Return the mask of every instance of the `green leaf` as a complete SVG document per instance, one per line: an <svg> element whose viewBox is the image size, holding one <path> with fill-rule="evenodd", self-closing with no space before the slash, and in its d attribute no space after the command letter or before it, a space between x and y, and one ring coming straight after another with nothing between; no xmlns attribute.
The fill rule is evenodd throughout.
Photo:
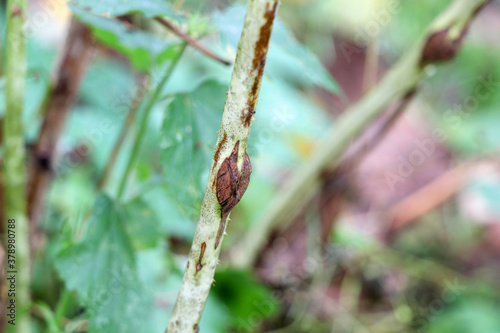
<svg viewBox="0 0 500 333"><path fill-rule="evenodd" d="M88 225L88 229L81 242L74 244L66 244L57 257L56 267L61 277L66 284L67 289L76 291L85 308L85 312L89 320L89 332L142 332L143 321L147 319L150 307L148 295L139 281L132 244L132 235L127 234L126 225L126 216L123 212L123 208L104 195L100 195L96 200L92 218Z"/></svg>
<svg viewBox="0 0 500 333"><path fill-rule="evenodd" d="M175 14L166 0L142 0L138 1L134 0L73 0L71 3L85 9L94 14L108 14L112 16L116 16L134 13L141 13L147 17L166 16L173 18L179 18L178 14Z"/></svg>
<svg viewBox="0 0 500 333"><path fill-rule="evenodd" d="M194 234L196 225L190 218L199 212L195 212L188 218L184 212L179 209L179 205L171 195L167 185L163 184L158 184L158 186L154 186L142 195L143 200L147 201L149 206L155 213L157 217L168 216L168 218L159 218L160 232L164 234L191 242Z"/></svg>
<svg viewBox="0 0 500 333"><path fill-rule="evenodd" d="M139 70L147 70L154 64L160 63L165 60L171 58L175 53L175 45L163 39L146 32L137 30L131 30L126 27L124 23L118 21L93 14L72 5L71 7L75 15L80 21L91 29L95 37L102 43L118 51L129 58L135 68Z"/></svg>
<svg viewBox="0 0 500 333"><path fill-rule="evenodd" d="M187 216L195 216L198 212L206 182L206 178L217 137L217 131L219 127L221 114L223 110L227 87L214 82L207 82L199 87L196 91L190 94L178 94L167 107L163 130L163 137L161 141L162 153L161 159L164 170L164 177L171 197L176 200Z"/></svg>
<svg viewBox="0 0 500 333"><path fill-rule="evenodd" d="M339 93L339 88L335 81L317 57L303 45L297 41L290 30L281 20L277 19L274 24L266 65L266 75L299 85L316 85L335 93ZM214 22L220 32L223 42L230 44L235 50L239 41L246 11L246 7L241 5L235 5L222 12L214 12Z"/></svg>
<svg viewBox="0 0 500 333"><path fill-rule="evenodd" d="M442 314L439 312L433 313L430 308L430 316L421 320L422 327L419 331L431 333L468 333L472 332L491 333L495 333L500 331L500 319L498 315L499 308L498 301L493 301L486 298L470 297L458 302L458 304L447 304L441 299L437 299L442 304L451 305L451 309L445 310Z"/></svg>
<svg viewBox="0 0 500 333"><path fill-rule="evenodd" d="M159 224L155 213L142 199L136 199L124 206L127 218L125 222L125 227L129 235L132 235L132 243L135 249L143 250L144 249L154 248L157 244L159 239Z"/></svg>
<svg viewBox="0 0 500 333"><path fill-rule="evenodd" d="M233 327L239 332L255 332L260 324L279 310L280 303L264 285L258 283L256 279L248 271L234 270L217 271L214 278L215 282L212 291L227 307L230 312Z"/></svg>

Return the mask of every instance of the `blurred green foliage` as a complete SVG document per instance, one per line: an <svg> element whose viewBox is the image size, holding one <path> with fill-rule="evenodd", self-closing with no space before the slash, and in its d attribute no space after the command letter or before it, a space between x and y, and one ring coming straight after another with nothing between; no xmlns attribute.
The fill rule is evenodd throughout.
<svg viewBox="0 0 500 333"><path fill-rule="evenodd" d="M163 332L181 282L185 262L180 255L171 252L173 242L189 243L193 236L219 126L231 69L190 49L185 53L155 104L124 203L115 199L116 190L131 148L131 137L126 140L109 185L101 194L94 188L105 166L135 91L137 73L150 76L153 88L170 64L181 41L153 25L151 30L105 16L137 15L143 19L162 14L186 31L204 36L202 43L225 59L234 59L245 12L244 5L186 1L187 15L165 1L75 0L71 7L75 16L91 29L104 51L98 51L87 72L60 144L60 156L74 156L70 170L54 180L42 225L51 239L45 253L38 258L34 270L33 289L46 322L35 321L35 332L46 332L58 310L73 321L88 320L90 332ZM225 238L224 249L238 241L238 233L261 218L262 210L276 194L276 187L288 171L307 159L334 121L312 92L317 89L340 94L340 89L318 57L294 37L294 33L325 58L333 58L333 32L353 37L375 18L377 11L351 2L358 10L348 13L347 0L315 1L283 2L283 16L291 27L279 19L274 30L256 116L248 148L254 169L247 195L231 215L239 224L230 224L231 237ZM392 249L382 248L358 234L337 230L334 242L362 265L371 259L380 267L363 274L374 280L388 276L388 270L402 272L413 279L408 292L395 302L393 317L407 330L435 333L500 331L498 293L471 282L463 294L434 311L432 301L441 299L440 293L418 281L437 281L441 266L452 266L465 249L473 249L481 230L453 210L449 247L443 247L436 224L425 221L395 241ZM480 78L500 77L499 49L485 47L484 43L467 42L453 63L431 68L420 96L429 103L422 111L431 127L443 128L447 136L446 144L456 151L459 159L498 147L500 142L498 109L500 94L495 93L483 100L461 121L451 121L445 114L474 94ZM263 321L277 315L281 306L268 288L258 282L253 273L220 268L215 277L215 284L201 321L202 332L257 331ZM383 65L389 66L409 47L431 21L450 1L400 1L401 8L380 31L379 39ZM28 39L28 75L24 117L27 142L35 140L42 116L39 112L56 60L56 52L36 37ZM497 207L500 185L478 181L470 188L484 198L494 211ZM4 113L4 79L0 76L0 115ZM425 288L428 299L418 298L419 287ZM91 151L79 154L75 149L83 144ZM399 309L411 309L412 315L399 316ZM106 131L100 125L104 119L112 124ZM384 9L389 1L380 1L375 8ZM4 39L3 18L0 23L3 44ZM434 223L440 216L428 216Z"/></svg>

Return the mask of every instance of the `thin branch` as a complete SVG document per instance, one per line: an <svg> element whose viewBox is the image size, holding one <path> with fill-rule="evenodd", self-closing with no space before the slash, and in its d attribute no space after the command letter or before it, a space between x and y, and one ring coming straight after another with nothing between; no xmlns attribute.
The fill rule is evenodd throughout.
<svg viewBox="0 0 500 333"><path fill-rule="evenodd" d="M187 44L184 43L178 53L175 59L173 59L171 64L167 71L153 93L150 97L148 103L145 108L141 121L139 128L139 132L137 133L130 157L129 158L128 162L120 183L117 194L117 198L121 199L124 193L127 182L129 178L130 173L136 161L142 142L147 126L147 122L151 111L162 91L165 85L173 72L185 49Z"/></svg>
<svg viewBox="0 0 500 333"><path fill-rule="evenodd" d="M55 77L46 100L46 105L43 123L35 146L34 159L31 169L28 198L29 215L32 224L36 225L41 212L41 208L52 176L55 150L58 141L61 136L70 110L76 100L79 86L91 57L93 50L92 34L88 28L74 19L72 19L63 52L55 74Z"/></svg>
<svg viewBox="0 0 500 333"><path fill-rule="evenodd" d="M268 210L260 221L252 226L250 231L245 234L244 238L232 252L232 263L237 266L247 267L254 262L260 250L265 243L273 229L286 227L302 209L321 185L321 173L326 168L335 168L340 162L342 156L350 144L368 124L386 108L391 102L399 99L415 88L424 78L424 68L427 64L439 61L450 60L457 52L466 31L472 19L477 13L490 0L455 0L431 25L423 35L416 43L372 90L367 93L361 100L345 111L344 116L340 118L337 125L317 149L313 157L300 169L292 180L270 205Z"/></svg>
<svg viewBox="0 0 500 333"><path fill-rule="evenodd" d="M29 225L27 215L26 192L26 168L25 163L26 157L24 137L22 122L23 104L25 93L26 65L26 39L23 33L23 25L26 14L27 0L8 0L7 5L7 22L5 59L6 91L6 99L3 134L3 145L4 149L3 166L5 230L5 250L9 260L5 260L6 266L7 282L16 286L16 291L14 296L10 292L6 301L9 306L15 302L14 316L7 319L12 324L13 332L26 333L31 332L29 312L31 306L30 293L30 262ZM2 316L12 313L9 308L9 312L2 310ZM14 276L14 281L8 279Z"/></svg>
<svg viewBox="0 0 500 333"><path fill-rule="evenodd" d="M165 19L160 17L156 17L155 20L165 27L172 31L176 35L185 41L190 45L204 54L210 58L219 62L225 65L230 65L231 62L221 58L208 49L204 46L199 43L199 42L180 30L174 25L170 22Z"/></svg>
<svg viewBox="0 0 500 333"><path fill-rule="evenodd" d="M109 180L110 175L116 163L117 158L122 147L126 137L130 130L134 122L137 113L138 113L141 104L148 91L150 86L150 82L149 77L144 77L132 101L124 123L119 135L113 147L110 157L101 177L98 183L97 188L101 190L106 186Z"/></svg>
<svg viewBox="0 0 500 333"><path fill-rule="evenodd" d="M368 138L360 138L361 144L350 154L343 157L341 163L334 169L330 171L326 169L323 173L323 183L320 195L320 204L322 208L328 205L329 209L326 211L331 215L322 220L321 231L321 244L325 246L332 227L340 210L340 205L332 204L332 200L336 200L346 192L349 185L349 177L351 173L363 160L371 151L373 151L386 136L404 112L416 93L416 89L411 91L400 101L395 110L393 110L389 116L384 119L381 125L378 125L374 132L370 134Z"/></svg>
<svg viewBox="0 0 500 333"><path fill-rule="evenodd" d="M390 237L392 233L404 227L414 220L442 204L451 197L457 193L463 186L470 171L474 165L471 163L466 163L449 170L407 197L403 199L388 210L387 217L390 222L389 228L386 233L386 237Z"/></svg>
<svg viewBox="0 0 500 333"><path fill-rule="evenodd" d="M362 90L364 94L375 85L377 81L378 72L379 68L379 62L380 40L378 36L377 36L369 43L366 50L366 54L365 58L363 78L362 85Z"/></svg>
<svg viewBox="0 0 500 333"><path fill-rule="evenodd" d="M359 165L360 163L368 153L374 150L390 131L393 126L404 112L415 95L417 90L416 89L412 90L401 100L396 108L383 122L370 137L371 138L365 140L365 144L361 146L349 156L342 160L337 169L340 170L352 170L353 167Z"/></svg>
<svg viewBox="0 0 500 333"><path fill-rule="evenodd" d="M492 163L499 164L498 155L500 151L496 148L481 153L473 159L463 162L447 171L387 209L386 213L388 224L385 232L384 239L390 239L400 230L406 227L423 215L445 203L448 199L452 197L466 185L470 175L482 165Z"/></svg>
<svg viewBox="0 0 500 333"><path fill-rule="evenodd" d="M210 171L200 214L181 288L166 333L175 333L198 332L198 326L213 280L221 249L221 244L230 212L240 200L248 187L251 171L250 161L246 149L257 102L272 29L278 5L278 0L250 0L237 52L235 64L224 109L215 152Z"/></svg>

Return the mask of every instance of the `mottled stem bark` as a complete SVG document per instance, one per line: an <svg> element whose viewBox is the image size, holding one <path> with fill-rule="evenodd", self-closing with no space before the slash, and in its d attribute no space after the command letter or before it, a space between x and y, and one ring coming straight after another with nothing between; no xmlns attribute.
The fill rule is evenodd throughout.
<svg viewBox="0 0 500 333"><path fill-rule="evenodd" d="M292 180L269 206L268 210L260 221L252 226L249 232L245 234L244 238L231 253L233 266L246 267L253 263L274 229L278 228L282 229L292 222L297 215L317 191L321 183L321 174L323 170L337 167L350 144L368 124L386 108L391 102L399 100L414 89L424 79L424 67L430 63L449 60L454 57L460 46L466 31L471 21L482 7L491 0L456 0L431 24L427 30L379 83L358 102L346 110L333 129L317 148L315 154L296 173Z"/></svg>
<svg viewBox="0 0 500 333"><path fill-rule="evenodd" d="M70 110L76 100L79 86L91 57L93 49L93 39L89 29L76 20L72 18L64 48L44 106L44 120L34 150L34 155L30 177L28 199L29 214L32 228L36 228L37 221L41 214L45 196L47 192L53 172L55 154L57 143L62 134Z"/></svg>
<svg viewBox="0 0 500 333"><path fill-rule="evenodd" d="M30 308L30 266L29 233L26 200L26 156L22 122L23 102L25 91L26 65L26 41L22 28L26 12L26 0L8 0L6 14L7 18L5 71L6 77L6 105L4 118L3 139L4 154L3 159L3 164L5 232L5 267L7 274L15 276L15 280L10 280L6 286L10 291L13 281L15 286L15 297L10 292L6 299L9 306L14 300L16 309L15 325L9 325L13 332L26 333L30 332L29 312ZM7 315L6 311L1 310L2 316Z"/></svg>
<svg viewBox="0 0 500 333"><path fill-rule="evenodd" d="M223 113L221 125L200 214L181 288L166 332L197 332L199 323L212 283L221 248L221 244L230 211L239 201L247 188L251 171L250 161L246 152L247 143L259 93L270 37L279 1L267 0L250 0L238 48L235 64Z"/></svg>

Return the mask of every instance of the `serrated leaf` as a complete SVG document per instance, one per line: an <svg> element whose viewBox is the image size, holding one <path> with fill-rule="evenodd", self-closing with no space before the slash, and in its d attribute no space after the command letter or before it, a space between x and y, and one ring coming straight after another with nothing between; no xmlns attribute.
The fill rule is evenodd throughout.
<svg viewBox="0 0 500 333"><path fill-rule="evenodd" d="M163 129L163 135L161 146L163 150L161 159L164 170L164 177L170 194L177 202L186 214L192 217L198 214L206 180L203 176L204 172L208 170L216 141L218 129L226 95L227 87L214 82L207 82L190 94L180 94L176 96L167 108Z"/></svg>
<svg viewBox="0 0 500 333"><path fill-rule="evenodd" d="M89 323L89 332L142 332L142 323L137 318L146 320L150 306L147 292L139 282L131 238L127 232L125 225L126 217L121 206L115 203L105 195L99 195L94 206L93 216L89 223L87 232L80 243L66 245L57 256L56 267L61 277L66 284L67 289L76 291L88 317Z"/></svg>
<svg viewBox="0 0 500 333"><path fill-rule="evenodd" d="M95 14L108 14L112 16L116 16L134 13L141 13L147 17L166 16L178 19L178 15L174 13L169 4L166 0L139 0L141 1L133 0L72 0L71 4L76 5Z"/></svg>
<svg viewBox="0 0 500 333"><path fill-rule="evenodd" d="M270 43L266 65L266 75L287 81L293 82L298 85L316 85L335 93L339 93L339 88L337 84L315 54L297 41L290 30L280 19L276 19L274 25ZM223 41L232 46L235 50L239 41L246 11L246 7L242 5L234 5L223 11L214 13L214 23L219 30Z"/></svg>
<svg viewBox="0 0 500 333"><path fill-rule="evenodd" d="M77 7L71 6L75 15L81 22L89 27L98 41L118 51L129 58L135 68L139 70L147 70L154 64L160 63L174 55L174 51L175 45L163 39L146 32L137 30L131 30L126 27L124 23L111 19L96 15Z"/></svg>

